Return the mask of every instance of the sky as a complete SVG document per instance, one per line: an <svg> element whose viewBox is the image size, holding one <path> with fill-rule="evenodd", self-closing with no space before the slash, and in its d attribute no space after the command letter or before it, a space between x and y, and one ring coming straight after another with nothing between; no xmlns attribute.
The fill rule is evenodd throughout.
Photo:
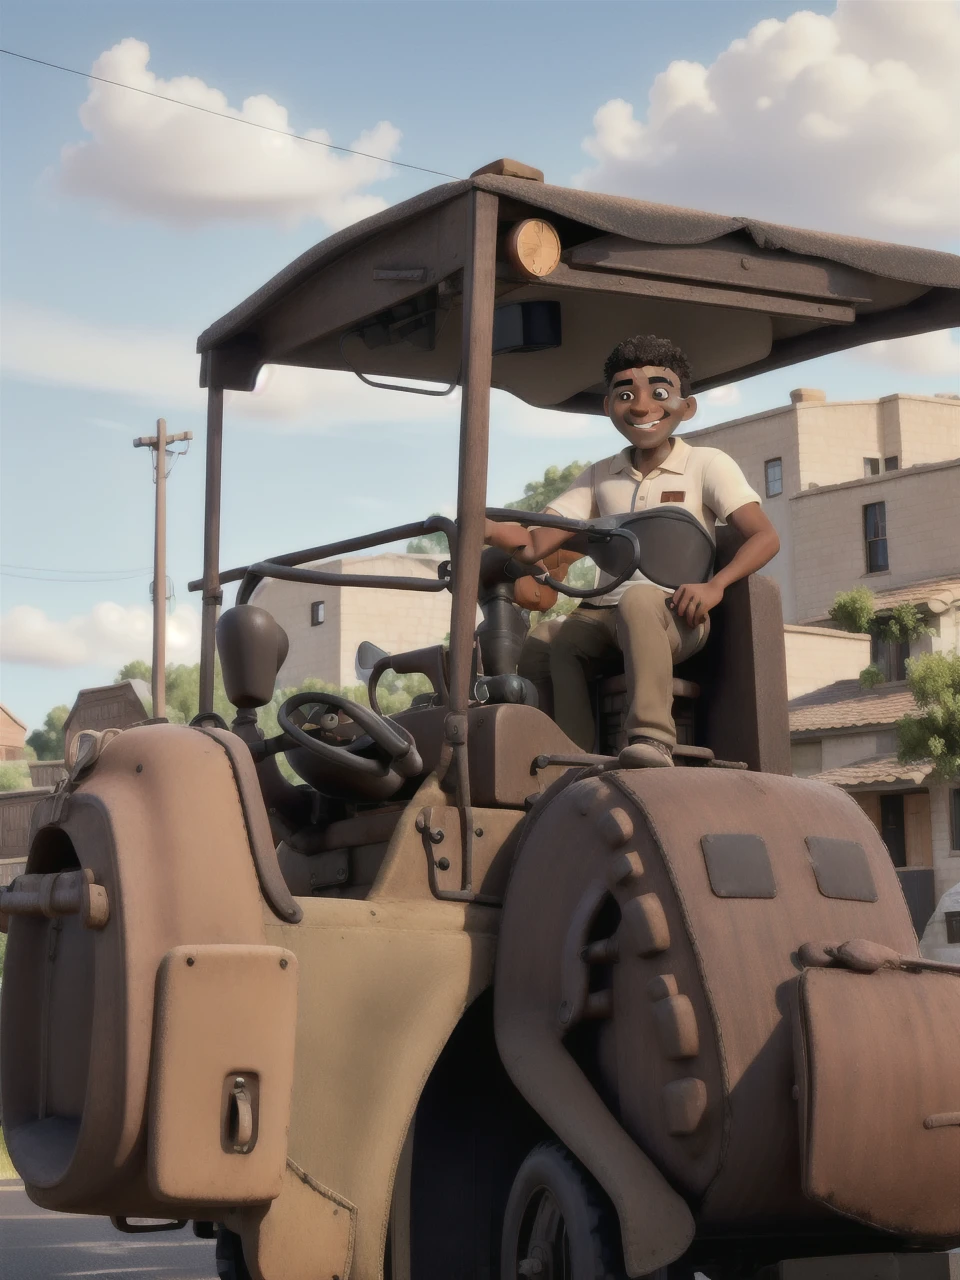
<svg viewBox="0 0 960 1280"><path fill-rule="evenodd" d="M124 661L149 657L153 503L149 455L131 444L164 417L169 431L193 431L194 440L168 480L168 571L176 595L168 616L168 661L196 661L200 611L186 584L201 570L204 398L199 389L195 336L307 248L345 225L446 180L387 160L461 176L502 155L540 167L551 183L960 252L960 6L949 0L852 0L804 5L776 0L436 0L432 1L206 0L80 4L5 0L0 38L2 48L84 72L81 77L0 54L0 699L32 728L84 686L110 682ZM366 389L348 374L271 369L254 396L230 395L225 412L223 566L417 519L455 504L458 403ZM834 400L958 391L958 333L941 332L813 361L707 393L692 428L786 404L791 387L819 386ZM548 465L596 459L618 447L606 420L536 410L493 393L489 502L511 501ZM89 73L235 116L231 121L86 79ZM332 151L237 122L245 120L365 152L381 161Z"/></svg>

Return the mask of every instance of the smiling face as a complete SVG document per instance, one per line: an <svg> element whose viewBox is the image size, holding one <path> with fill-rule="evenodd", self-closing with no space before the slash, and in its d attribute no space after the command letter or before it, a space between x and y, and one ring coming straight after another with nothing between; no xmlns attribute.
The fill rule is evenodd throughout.
<svg viewBox="0 0 960 1280"><path fill-rule="evenodd" d="M640 368L625 369L614 374L603 408L619 432L636 448L644 452L656 449L667 441L681 423L693 416L696 410L696 398L682 395L680 377L668 368L649 365Z"/></svg>

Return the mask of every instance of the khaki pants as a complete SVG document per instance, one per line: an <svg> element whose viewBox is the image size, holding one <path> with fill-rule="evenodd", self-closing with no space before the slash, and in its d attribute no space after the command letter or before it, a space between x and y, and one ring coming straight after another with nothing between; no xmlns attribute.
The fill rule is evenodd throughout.
<svg viewBox="0 0 960 1280"><path fill-rule="evenodd" d="M518 672L542 689L547 678L552 685L553 713L558 726L584 751L593 751L596 730L588 685L588 665L606 657L619 648L623 652L629 702L624 729L628 740L641 735L675 746L676 730L672 714L673 665L687 659L702 647L709 633L709 620L692 629L667 607L668 595L656 587L640 583L626 589L617 606L592 609L580 607L562 619L553 619L539 625L526 638L518 665Z"/></svg>

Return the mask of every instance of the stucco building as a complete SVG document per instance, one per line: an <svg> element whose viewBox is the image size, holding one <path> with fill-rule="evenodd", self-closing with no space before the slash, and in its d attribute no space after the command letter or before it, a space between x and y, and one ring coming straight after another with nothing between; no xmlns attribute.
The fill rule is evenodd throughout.
<svg viewBox="0 0 960 1280"><path fill-rule="evenodd" d="M450 629L451 594L447 591L427 592L316 585L266 580L256 589L251 602L268 610L289 635L290 650L278 678L278 687L296 687L309 678L343 686L357 684L356 651L364 639L393 654L443 642ZM437 568L445 556L384 553L324 561L323 569L353 574L402 576L437 580Z"/></svg>
<svg viewBox="0 0 960 1280"><path fill-rule="evenodd" d="M765 570L780 586L786 623L803 624L824 619L837 593L860 584L879 592L960 575L960 396L893 395L874 401L828 402L822 390L798 389L791 393L791 404L687 434L687 442L720 448L738 461L780 535L781 551Z"/></svg>
<svg viewBox="0 0 960 1280"><path fill-rule="evenodd" d="M842 786L851 793L880 830L897 865L914 872L930 903L960 882L960 781L938 782L926 765L901 765L897 759L896 720L917 710L905 681L907 658L927 652L960 650L960 397L894 395L875 401L828 402L821 390L797 389L788 405L687 435L690 442L720 447L739 462L780 534L781 552L764 571L778 580L783 598L794 773ZM834 629L828 613L837 594L862 585L873 591L878 613L904 602L917 606L930 632L909 644L892 644ZM871 661L880 667L887 681L873 690L862 689L857 676Z"/></svg>

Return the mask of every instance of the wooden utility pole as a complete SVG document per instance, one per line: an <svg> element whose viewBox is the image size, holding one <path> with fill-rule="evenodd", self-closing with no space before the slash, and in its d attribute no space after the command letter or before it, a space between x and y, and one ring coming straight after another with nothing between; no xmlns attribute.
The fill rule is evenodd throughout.
<svg viewBox="0 0 960 1280"><path fill-rule="evenodd" d="M192 441L192 431L167 435L165 419L157 419L157 436L135 438L134 447L149 447L154 454L155 472L155 530L153 598L152 699L154 717L163 718L166 713L165 690L165 627L167 594L166 587L166 508L167 446L172 443Z"/></svg>

